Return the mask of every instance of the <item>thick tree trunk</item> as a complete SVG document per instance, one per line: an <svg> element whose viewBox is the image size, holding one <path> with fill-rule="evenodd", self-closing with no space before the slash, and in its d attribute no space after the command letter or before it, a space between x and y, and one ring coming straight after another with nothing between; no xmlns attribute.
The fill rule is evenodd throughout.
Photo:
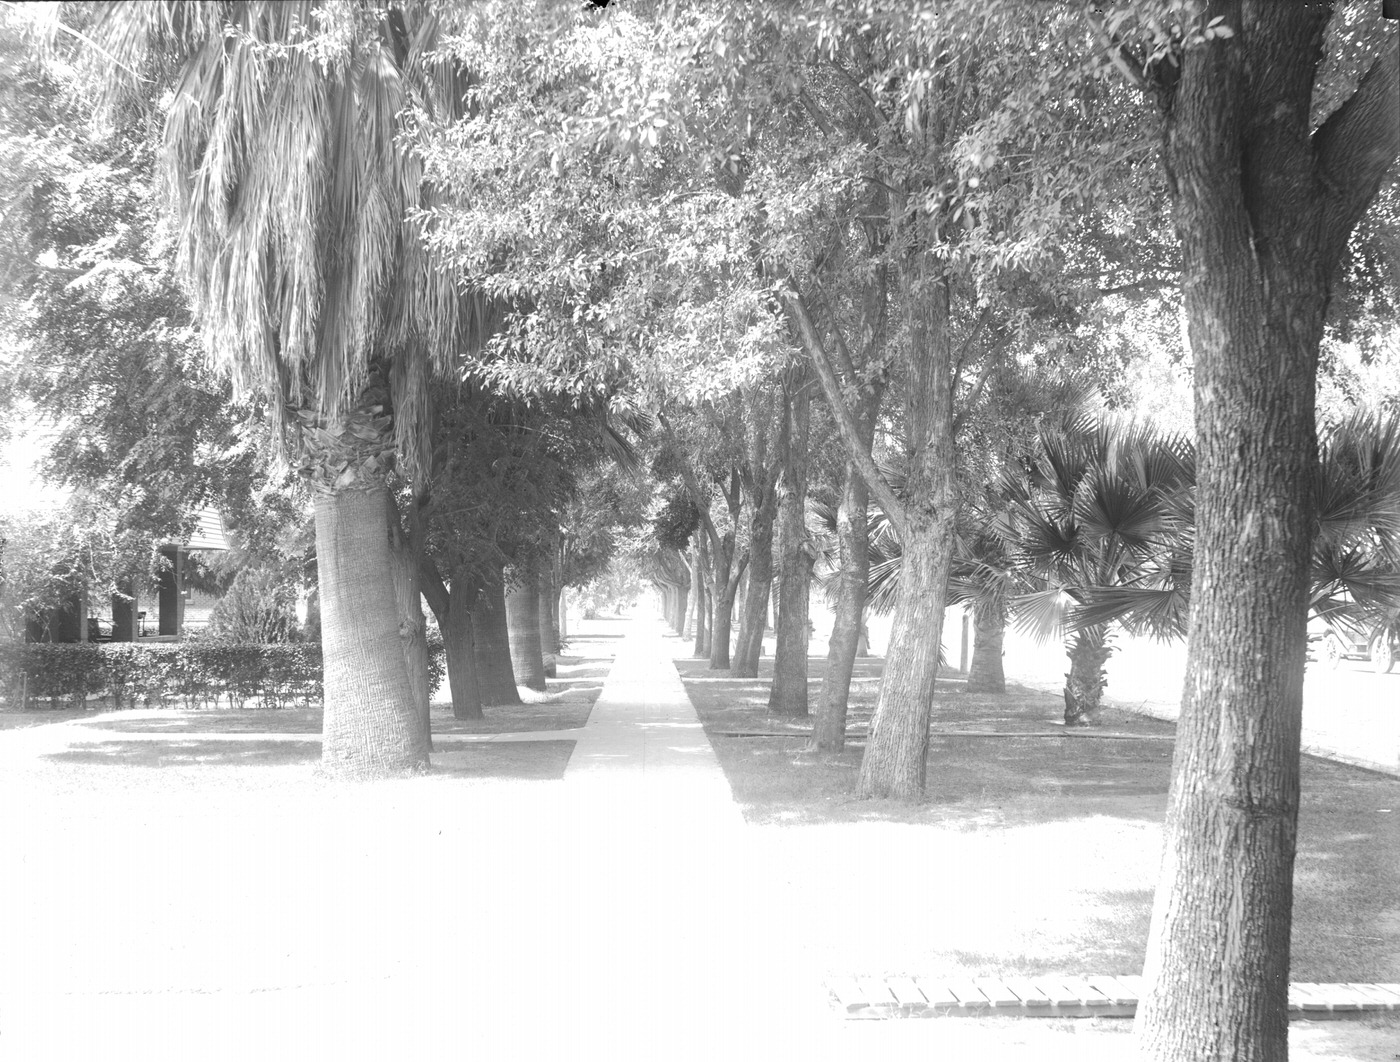
<svg viewBox="0 0 1400 1062"><path fill-rule="evenodd" d="M419 553L407 537L396 535L398 541L391 545L392 568L398 628L414 702L431 752L433 748L430 715L431 691L429 687L429 653L426 636L426 623L422 608L422 596L418 577Z"/></svg>
<svg viewBox="0 0 1400 1062"><path fill-rule="evenodd" d="M1106 684L1105 666L1113 651L1103 627L1097 626L1079 630L1072 636L1069 652L1070 666L1064 690L1064 725L1068 727L1082 727L1096 724L1101 706L1102 691Z"/></svg>
<svg viewBox="0 0 1400 1062"><path fill-rule="evenodd" d="M517 684L538 691L544 691L547 685L540 641L539 593L537 568L533 563L514 567L508 574L508 588L505 594L505 603L511 663Z"/></svg>
<svg viewBox="0 0 1400 1062"><path fill-rule="evenodd" d="M545 676L556 677L556 657L559 651L559 638L556 625L556 595L554 585L554 571L551 563L547 560L541 562L539 569L539 594L537 608L540 644Z"/></svg>
<svg viewBox="0 0 1400 1062"><path fill-rule="evenodd" d="M476 580L466 571L453 572L450 586L445 584L435 563L425 559L420 563L420 582L424 597L435 615L443 638L445 659L455 719L483 719L481 696L476 674L475 641L471 612L478 595Z"/></svg>
<svg viewBox="0 0 1400 1062"><path fill-rule="evenodd" d="M695 629L694 656L698 658L708 658L710 648L708 619L711 606L711 577L709 572L706 545L706 536L704 530L697 530L695 544L692 553L692 583L696 588Z"/></svg>
<svg viewBox="0 0 1400 1062"><path fill-rule="evenodd" d="M425 771L429 763L428 741L413 695L394 609L385 606L395 598L388 537L389 500L386 488L382 487L315 494L315 518L324 664L323 770L335 777L384 777Z"/></svg>
<svg viewBox="0 0 1400 1062"><path fill-rule="evenodd" d="M972 611L974 633L972 657L969 666L966 689L970 693L988 693L1003 694L1006 690L1003 660L1004 639L1007 614L1004 601L991 604L974 604Z"/></svg>
<svg viewBox="0 0 1400 1062"><path fill-rule="evenodd" d="M734 566L735 538L732 532L723 535L717 555L712 558L712 567L715 590L712 619L709 633L710 641L709 665L711 669L729 669L731 664L730 654L733 614L738 580L732 577L732 570Z"/></svg>
<svg viewBox="0 0 1400 1062"><path fill-rule="evenodd" d="M756 677L762 652L773 570L773 540L776 494L770 487L756 491L751 499L750 542L750 555L747 584L732 670L735 677Z"/></svg>
<svg viewBox="0 0 1400 1062"><path fill-rule="evenodd" d="M454 719L484 719L482 700L477 678L476 649L471 610L464 607L451 609L446 616L439 616L439 626L442 633Z"/></svg>
<svg viewBox="0 0 1400 1062"><path fill-rule="evenodd" d="M906 277L904 297L909 308L906 365L905 435L911 449L905 490L902 568L886 665L856 788L860 796L918 801L923 795L932 704L954 541L956 454L953 436L952 368L948 280L924 278L921 285Z"/></svg>
<svg viewBox="0 0 1400 1062"><path fill-rule="evenodd" d="M521 703L512 666L508 634L503 577L498 575L494 580L488 578L478 595L471 614L475 639L477 676L481 699L484 705L508 705Z"/></svg>
<svg viewBox="0 0 1400 1062"><path fill-rule="evenodd" d="M1310 136L1310 107L1329 5L1258 2L1209 4L1202 18L1220 17L1232 34L1186 49L1168 103L1166 153L1183 259L1183 294L1193 358L1198 460L1195 551L1187 673L1178 727L1162 868L1147 949L1145 997L1137 1010L1136 1038L1143 1059L1226 1058L1243 1062L1276 1062L1287 1058L1292 882L1299 795L1299 752L1315 466L1315 372L1330 287L1354 226L1400 147L1396 53L1392 42L1348 102Z"/></svg>
<svg viewBox="0 0 1400 1062"><path fill-rule="evenodd" d="M780 490L779 521L780 567L778 625L775 634L774 677L770 691L769 710L771 714L795 717L808 716L808 655L810 642L809 593L814 554L808 540L805 521L810 413L810 399L803 374L794 374L797 378L789 381L782 443L783 461Z"/></svg>

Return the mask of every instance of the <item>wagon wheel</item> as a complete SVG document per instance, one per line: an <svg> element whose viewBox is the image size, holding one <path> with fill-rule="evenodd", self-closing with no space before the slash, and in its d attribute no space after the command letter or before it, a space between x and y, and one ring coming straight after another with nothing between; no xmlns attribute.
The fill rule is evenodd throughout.
<svg viewBox="0 0 1400 1062"><path fill-rule="evenodd" d="M1395 658L1395 650L1389 630L1383 629L1372 642L1370 656L1375 672L1379 674L1384 674L1390 672L1393 666Z"/></svg>
<svg viewBox="0 0 1400 1062"><path fill-rule="evenodd" d="M1332 669L1338 668L1344 654L1344 649L1336 635L1329 635L1324 640L1322 651L1322 657L1327 666Z"/></svg>

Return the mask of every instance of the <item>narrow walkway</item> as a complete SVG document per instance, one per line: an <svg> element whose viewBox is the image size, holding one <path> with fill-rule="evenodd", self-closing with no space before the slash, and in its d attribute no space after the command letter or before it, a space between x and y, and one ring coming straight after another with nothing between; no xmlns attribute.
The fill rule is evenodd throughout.
<svg viewBox="0 0 1400 1062"><path fill-rule="evenodd" d="M638 619L619 649L618 655L584 729L570 733L578 739L565 776L566 784L595 799L611 800L632 826L641 818L668 830L731 830L743 827L743 819L716 756L672 662L678 643L657 621Z"/></svg>

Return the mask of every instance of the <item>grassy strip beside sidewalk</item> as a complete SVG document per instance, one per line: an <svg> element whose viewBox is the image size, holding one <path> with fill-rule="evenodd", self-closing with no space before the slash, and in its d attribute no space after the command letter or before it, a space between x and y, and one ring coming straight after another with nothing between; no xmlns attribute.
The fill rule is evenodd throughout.
<svg viewBox="0 0 1400 1062"><path fill-rule="evenodd" d="M801 830L778 830L772 843L789 847L795 875L832 902L846 905L867 943L878 938L888 917L889 946L879 967L858 972L972 976L1132 972L1141 969L1160 854L1160 833L1170 776L1172 725L1110 709L1097 732L1123 736L1115 741L1076 731L1055 737L1028 736L1054 730L1062 706L1055 696L1018 688L1003 696L967 695L957 681L944 684L935 704L926 801L915 806L852 797L861 748L855 743L838 757L817 756L805 747L810 722L775 719L765 712L771 660L757 680L731 679L698 661L680 661L678 667L747 820L756 825L807 828L827 846L844 845L849 851L821 862ZM1400 827L1400 780L1305 756L1295 883L1294 978L1301 981L1400 981ZM874 703L881 660L862 660L851 708L851 730L864 730ZM914 891L919 907L886 915L877 902L884 878L928 874ZM811 703L817 703L825 660L811 659ZM727 737L721 731L780 731L785 737ZM958 731L995 732L1004 736L957 736ZM896 941L895 935L925 938L919 945Z"/></svg>

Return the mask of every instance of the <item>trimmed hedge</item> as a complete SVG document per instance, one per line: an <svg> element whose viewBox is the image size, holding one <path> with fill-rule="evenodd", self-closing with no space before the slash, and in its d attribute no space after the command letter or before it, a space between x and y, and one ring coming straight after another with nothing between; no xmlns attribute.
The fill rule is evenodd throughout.
<svg viewBox="0 0 1400 1062"><path fill-rule="evenodd" d="M187 708L211 708L223 701L230 708L277 708L318 703L323 697L321 645L314 643L238 644L192 641L179 643L0 644L0 688L12 708L25 696L28 700L47 699L51 707L63 702L82 708L91 696L111 698L114 707L157 706L172 700ZM446 672L441 637L429 633L429 689L436 689Z"/></svg>

